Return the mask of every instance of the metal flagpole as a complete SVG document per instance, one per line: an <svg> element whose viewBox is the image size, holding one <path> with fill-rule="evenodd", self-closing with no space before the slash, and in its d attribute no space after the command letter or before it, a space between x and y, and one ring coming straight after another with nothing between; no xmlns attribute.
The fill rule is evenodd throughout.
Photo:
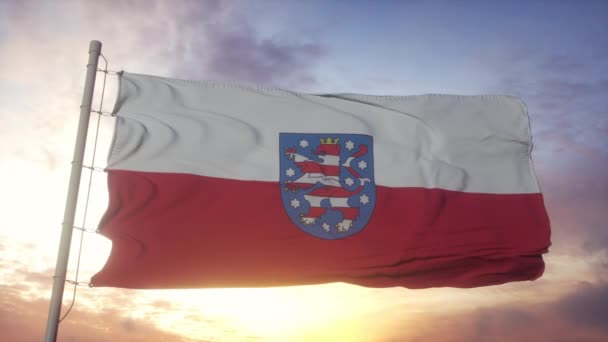
<svg viewBox="0 0 608 342"><path fill-rule="evenodd" d="M102 46L101 42L94 40L90 43L86 77L81 107L80 108L80 116L73 158L70 178L58 254L51 297L45 337L46 342L56 342L57 333L63 298L72 234L74 223L85 149L96 76L98 67L98 62Z"/></svg>

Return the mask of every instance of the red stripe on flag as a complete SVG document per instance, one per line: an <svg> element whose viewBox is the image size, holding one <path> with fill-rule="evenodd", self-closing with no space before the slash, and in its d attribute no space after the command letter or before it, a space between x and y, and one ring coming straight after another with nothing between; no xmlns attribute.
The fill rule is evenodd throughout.
<svg viewBox="0 0 608 342"><path fill-rule="evenodd" d="M468 287L497 284L511 281L535 279L543 273L544 265L541 254L546 252L550 242L549 224L541 194L517 194L509 195L466 193L436 189L377 187L375 209L369 224L360 232L340 240L324 240L301 231L288 217L281 200L281 188L278 183L230 180L182 174L133 172L110 170L108 176L110 195L109 206L100 227L101 233L113 241L112 252L105 266L92 280L93 285L139 288L241 287L310 284L340 281L375 287L403 286L413 288L445 286Z"/></svg>

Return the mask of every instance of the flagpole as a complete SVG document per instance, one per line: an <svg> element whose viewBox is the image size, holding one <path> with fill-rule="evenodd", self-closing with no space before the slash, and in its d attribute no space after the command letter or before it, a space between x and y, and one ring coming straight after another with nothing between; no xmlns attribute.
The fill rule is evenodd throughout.
<svg viewBox="0 0 608 342"><path fill-rule="evenodd" d="M85 149L96 76L98 67L98 62L101 51L102 43L93 39L90 43L86 77L85 82L82 103L80 109L80 116L72 163L71 172L65 209L61 235L51 297L45 337L45 342L56 342L59 321L60 317L70 249L72 234L74 223Z"/></svg>

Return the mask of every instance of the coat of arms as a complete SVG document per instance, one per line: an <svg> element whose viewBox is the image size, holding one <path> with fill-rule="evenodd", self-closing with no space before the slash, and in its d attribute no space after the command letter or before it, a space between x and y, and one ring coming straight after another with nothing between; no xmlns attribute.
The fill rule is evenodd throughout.
<svg viewBox="0 0 608 342"><path fill-rule="evenodd" d="M293 223L305 232L324 239L340 239L361 231L370 220L375 205L375 188L373 168L373 141L371 136L356 134L315 134L281 133L279 138L280 156L280 182L283 205Z"/></svg>

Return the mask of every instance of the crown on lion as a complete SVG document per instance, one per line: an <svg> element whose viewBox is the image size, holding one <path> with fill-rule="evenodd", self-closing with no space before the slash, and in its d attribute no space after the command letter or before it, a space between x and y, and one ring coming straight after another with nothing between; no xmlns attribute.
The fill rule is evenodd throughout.
<svg viewBox="0 0 608 342"><path fill-rule="evenodd" d="M325 139L321 138L320 139L321 144L337 144L339 139L340 138L331 139L333 138L329 137Z"/></svg>

